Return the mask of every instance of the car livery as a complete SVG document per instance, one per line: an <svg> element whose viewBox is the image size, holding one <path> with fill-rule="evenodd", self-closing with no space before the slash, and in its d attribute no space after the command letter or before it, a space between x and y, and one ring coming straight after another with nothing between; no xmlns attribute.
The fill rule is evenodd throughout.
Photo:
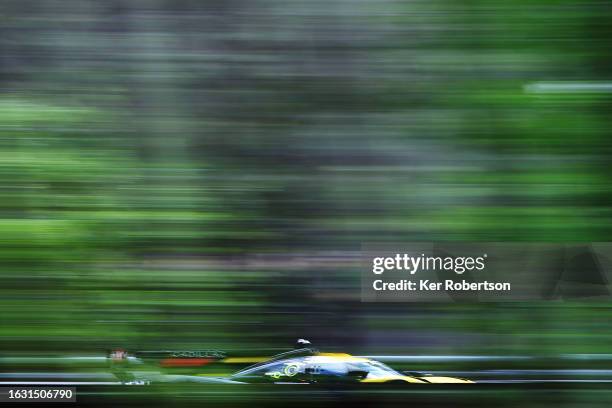
<svg viewBox="0 0 612 408"><path fill-rule="evenodd" d="M251 384L255 383L282 384L347 384L351 383L368 384L469 384L475 382L467 379L434 375L414 372L402 373L376 360L365 357L359 357L344 353L324 353L310 347L305 347L275 355L242 369L227 377L212 376L208 374L174 375L165 374L155 375L156 381L167 382L189 382L227 384ZM237 358L227 357L224 352L217 351L177 352L166 351L146 352L138 352L136 357L131 357L121 349L121 353L114 352L110 354L111 369L123 383L134 383L138 380L150 383L150 379L138 379L129 369L127 363L132 359L142 364L141 358L145 356L156 356L162 360L158 363L162 367L188 367L197 368L214 363L232 363L251 360L247 358ZM298 346L309 345L308 343L298 343Z"/></svg>
<svg viewBox="0 0 612 408"><path fill-rule="evenodd" d="M459 378L428 375L420 373L403 374L380 362L369 358L357 357L344 353L321 353L311 349L305 349L281 354L261 363L251 366L239 371L230 377L232 381L248 383L275 383L279 384L330 383L425 384L464 384L473 383L473 381Z"/></svg>

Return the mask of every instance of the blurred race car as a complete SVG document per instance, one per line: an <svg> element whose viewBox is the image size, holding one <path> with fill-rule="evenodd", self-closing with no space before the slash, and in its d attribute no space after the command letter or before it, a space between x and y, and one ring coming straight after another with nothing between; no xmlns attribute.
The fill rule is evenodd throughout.
<svg viewBox="0 0 612 408"><path fill-rule="evenodd" d="M475 381L459 378L437 376L414 372L401 373L378 361L363 357L357 357L343 353L324 353L312 348L307 340L300 339L296 345L301 348L279 354L263 361L240 370L229 377L216 377L192 375L169 375L157 376L155 381L168 382L189 382L238 384L261 383L284 384L347 384L351 383L372 384L469 384ZM141 384L151 383L147 380L138 382L136 378L127 370L127 366L114 366L123 368L114 372L124 383ZM180 364L184 365L202 361L202 352L192 353L183 353L177 354L173 352L173 356L183 356L172 361L183 360ZM218 354L217 361L224 361L223 354ZM127 353L122 353L121 359L129 358ZM163 359L161 365L167 364L168 359Z"/></svg>
<svg viewBox="0 0 612 408"><path fill-rule="evenodd" d="M459 378L434 376L421 373L401 373L378 361L367 358L357 357L343 353L322 353L310 348L304 348L275 356L266 361L251 366L239 371L231 376L230 380L243 383L270 383L281 384L354 383L403 384L443 384L460 383L464 384L473 383L473 381Z"/></svg>

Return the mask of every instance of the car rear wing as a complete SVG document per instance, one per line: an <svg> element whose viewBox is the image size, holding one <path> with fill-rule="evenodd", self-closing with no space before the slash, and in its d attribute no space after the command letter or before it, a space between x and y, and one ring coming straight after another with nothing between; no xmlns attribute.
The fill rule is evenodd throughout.
<svg viewBox="0 0 612 408"><path fill-rule="evenodd" d="M220 361L226 358L226 352L219 350L206 349L204 350L162 350L136 351L129 353L122 349L117 349L109 352L108 358L111 365L122 366L131 362L141 363L152 361L157 363L163 367L197 367Z"/></svg>

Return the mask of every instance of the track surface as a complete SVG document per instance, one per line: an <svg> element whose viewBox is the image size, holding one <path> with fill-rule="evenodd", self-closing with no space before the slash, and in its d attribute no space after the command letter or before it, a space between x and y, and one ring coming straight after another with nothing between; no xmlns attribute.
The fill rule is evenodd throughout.
<svg viewBox="0 0 612 408"><path fill-rule="evenodd" d="M577 383L539 382L521 383L458 385L451 386L425 385L395 386L324 388L307 385L299 386L268 385L262 386L209 386L200 384L151 386L78 386L78 399L81 405L96 406L116 406L121 405L153 407L157 406L188 407L202 406L219 407L420 407L556 407L612 407L612 387L607 383L581 382Z"/></svg>
<svg viewBox="0 0 612 408"><path fill-rule="evenodd" d="M144 386L128 386L110 382L100 383L89 382L77 384L77 405L97 407L125 406L140 407L250 407L403 407L485 407L508 408L513 407L564 408L593 407L600 408L612 406L612 385L608 382L582 380L561 382L529 379L527 383L511 380L495 383L444 385L432 385L368 386L360 385L337 387L322 387L310 385L233 385L185 384L164 384ZM68 381L50 381L45 384L71 383Z"/></svg>

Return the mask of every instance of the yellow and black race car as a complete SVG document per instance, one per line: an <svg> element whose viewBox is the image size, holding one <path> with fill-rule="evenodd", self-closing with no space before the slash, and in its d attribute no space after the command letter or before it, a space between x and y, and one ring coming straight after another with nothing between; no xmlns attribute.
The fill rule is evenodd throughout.
<svg viewBox="0 0 612 408"><path fill-rule="evenodd" d="M469 384L475 381L458 378L411 372L401 373L378 361L364 357L359 357L344 353L325 353L311 347L310 342L300 339L295 350L282 353L269 358L264 358L259 362L240 370L229 376L218 376L196 372L206 365L217 363L229 363L246 362L254 358L237 358L227 357L225 353L217 351L177 352L138 352L136 357L131 357L123 351L110 354L114 374L125 384L151 384L151 379L138 379L129 369L129 360L141 363L144 356L164 356L158 364L163 368L192 368L196 370L189 375L158 374L155 381L168 382L185 382L237 384L262 383L281 384L347 384L351 383L370 384Z"/></svg>
<svg viewBox="0 0 612 408"><path fill-rule="evenodd" d="M459 378L435 376L418 373L403 374L378 361L362 357L357 357L343 353L322 353L310 348L302 349L280 354L268 360L240 370L229 378L232 381L244 383L308 384L326 383L426 384L467 384L475 382Z"/></svg>

